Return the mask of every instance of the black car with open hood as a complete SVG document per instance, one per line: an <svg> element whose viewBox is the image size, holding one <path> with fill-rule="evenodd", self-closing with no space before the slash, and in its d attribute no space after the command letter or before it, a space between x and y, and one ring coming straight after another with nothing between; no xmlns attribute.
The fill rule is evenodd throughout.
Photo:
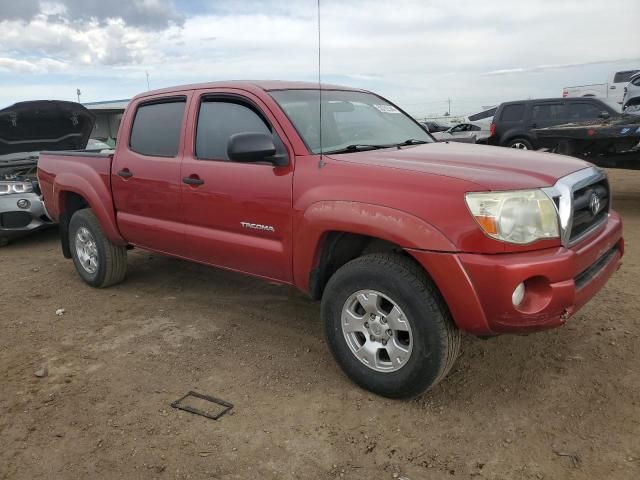
<svg viewBox="0 0 640 480"><path fill-rule="evenodd" d="M0 246L7 243L9 239L17 237L51 224L41 199L36 175L39 152L45 150L80 150L86 147L95 123L95 116L79 103L65 101L45 100L19 102L0 111Z"/></svg>
<svg viewBox="0 0 640 480"><path fill-rule="evenodd" d="M95 122L95 116L82 105L74 102L50 100L33 101L20 102L0 110L0 155L23 152L30 152L48 150L72 150L85 149Z"/></svg>

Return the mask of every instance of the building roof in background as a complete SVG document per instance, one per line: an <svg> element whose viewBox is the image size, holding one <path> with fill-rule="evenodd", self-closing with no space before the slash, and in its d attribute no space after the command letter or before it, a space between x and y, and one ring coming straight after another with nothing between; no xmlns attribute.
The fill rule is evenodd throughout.
<svg viewBox="0 0 640 480"><path fill-rule="evenodd" d="M82 103L86 108L93 111L100 110L124 110L128 103L129 103L130 99L123 99L119 100L112 100L93 102Z"/></svg>

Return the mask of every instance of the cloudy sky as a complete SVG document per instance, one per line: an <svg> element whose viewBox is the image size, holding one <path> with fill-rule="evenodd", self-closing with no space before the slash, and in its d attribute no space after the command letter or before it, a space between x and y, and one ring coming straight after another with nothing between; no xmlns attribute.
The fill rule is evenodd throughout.
<svg viewBox="0 0 640 480"><path fill-rule="evenodd" d="M323 81L377 90L417 116L445 112L449 97L453 114L469 113L504 100L559 95L564 85L604 82L611 71L640 66L640 0L457 0L453 1L407 0L321 0L321 74ZM45 98L76 99L76 88L81 88L83 102L127 98L147 89L146 71L152 89L179 84L222 79L279 79L318 80L318 33L317 0L0 0L0 107L22 100Z"/></svg>

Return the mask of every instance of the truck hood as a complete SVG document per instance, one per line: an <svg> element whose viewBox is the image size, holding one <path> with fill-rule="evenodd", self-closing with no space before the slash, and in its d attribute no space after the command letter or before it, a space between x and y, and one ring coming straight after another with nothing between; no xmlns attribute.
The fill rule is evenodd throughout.
<svg viewBox="0 0 640 480"><path fill-rule="evenodd" d="M76 150L85 148L95 123L95 116L79 103L63 101L39 100L18 103L0 110L0 156L22 152L32 152L46 150Z"/></svg>
<svg viewBox="0 0 640 480"><path fill-rule="evenodd" d="M552 186L560 178L590 165L586 162L573 158L554 154L472 144L450 143L433 143L396 149L385 149L329 156L335 160L365 164L455 178L477 184L479 189L492 190L507 190L533 188Z"/></svg>

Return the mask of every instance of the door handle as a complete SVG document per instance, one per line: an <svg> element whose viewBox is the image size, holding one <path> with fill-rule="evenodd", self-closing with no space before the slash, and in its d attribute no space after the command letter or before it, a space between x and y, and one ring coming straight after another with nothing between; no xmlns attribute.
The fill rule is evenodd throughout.
<svg viewBox="0 0 640 480"><path fill-rule="evenodd" d="M130 169L124 168L126 169L119 170L117 173L117 175L123 178L129 178L133 176L133 173L128 170Z"/></svg>
<svg viewBox="0 0 640 480"><path fill-rule="evenodd" d="M535 123L534 123L530 125L530 128L537 128L537 124Z"/></svg>
<svg viewBox="0 0 640 480"><path fill-rule="evenodd" d="M182 179L183 183L196 186L204 184L204 180L201 179L196 176L191 176L189 177L185 177Z"/></svg>

